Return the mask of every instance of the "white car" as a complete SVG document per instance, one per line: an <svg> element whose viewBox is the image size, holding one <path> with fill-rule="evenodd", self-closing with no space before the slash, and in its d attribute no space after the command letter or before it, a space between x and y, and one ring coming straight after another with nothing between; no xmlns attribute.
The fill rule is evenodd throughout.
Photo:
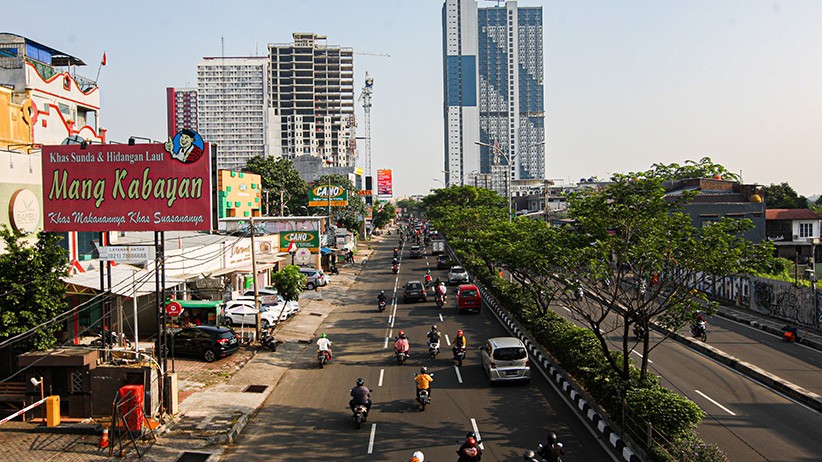
<svg viewBox="0 0 822 462"><path fill-rule="evenodd" d="M269 305L275 308L276 312L280 310L284 302L287 307L286 311L290 317L300 311L299 301L290 301L286 303L283 297L279 295L277 291L273 289L258 289L258 293L260 297L260 301L262 305ZM244 292L242 297L237 298L237 300L247 300L254 301L254 289L249 289Z"/></svg>
<svg viewBox="0 0 822 462"><path fill-rule="evenodd" d="M233 300L226 303L223 316L223 324L227 326L256 326L256 317L258 312L253 300ZM285 312L280 313L280 310L270 305L261 305L260 313L261 319L261 328L267 329L275 323L278 315L280 321L284 321L289 318L289 313Z"/></svg>
<svg viewBox="0 0 822 462"><path fill-rule="evenodd" d="M470 282L469 276L467 272L463 267L459 266L452 266L448 274L448 278L449 284L466 284Z"/></svg>

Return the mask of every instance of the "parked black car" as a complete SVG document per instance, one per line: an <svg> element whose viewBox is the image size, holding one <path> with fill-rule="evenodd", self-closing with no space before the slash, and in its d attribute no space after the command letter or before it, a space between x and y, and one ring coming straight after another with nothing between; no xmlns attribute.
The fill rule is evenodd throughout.
<svg viewBox="0 0 822 462"><path fill-rule="evenodd" d="M236 352L239 348L239 342L233 330L224 327L208 326L195 326L175 330L168 337L166 348L170 356L172 337L173 334L174 355L199 357L208 362L212 362L216 359L228 356Z"/></svg>

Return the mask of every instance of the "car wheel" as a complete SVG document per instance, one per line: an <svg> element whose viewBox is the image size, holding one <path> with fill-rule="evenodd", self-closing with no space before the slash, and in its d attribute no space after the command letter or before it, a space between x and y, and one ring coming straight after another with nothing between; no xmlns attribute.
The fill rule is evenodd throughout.
<svg viewBox="0 0 822 462"><path fill-rule="evenodd" d="M213 362L216 358L216 354L214 350L212 349L206 349L203 353L203 359L207 362Z"/></svg>
<svg viewBox="0 0 822 462"><path fill-rule="evenodd" d="M263 319L262 322L262 328L266 330L268 330L270 326L270 324L268 320L267 319Z"/></svg>
<svg viewBox="0 0 822 462"><path fill-rule="evenodd" d="M316 286L313 282L310 282L306 284L307 291L308 290L313 290L317 287Z"/></svg>
<svg viewBox="0 0 822 462"><path fill-rule="evenodd" d="M233 324L231 318L227 317L226 316L223 320L223 325L227 327L232 327Z"/></svg>

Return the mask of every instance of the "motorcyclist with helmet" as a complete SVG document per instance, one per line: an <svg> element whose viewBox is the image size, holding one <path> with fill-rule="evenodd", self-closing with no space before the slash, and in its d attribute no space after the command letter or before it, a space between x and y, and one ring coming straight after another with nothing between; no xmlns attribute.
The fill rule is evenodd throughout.
<svg viewBox="0 0 822 462"><path fill-rule="evenodd" d="M326 333L322 333L320 337L317 342L318 352L327 351L329 359L329 361L332 357L332 352L331 347L332 343L327 337Z"/></svg>
<svg viewBox="0 0 822 462"><path fill-rule="evenodd" d="M408 338L406 336L405 332L401 330L399 333L394 345L395 355L401 352L405 352L406 356L410 356L410 347Z"/></svg>
<svg viewBox="0 0 822 462"><path fill-rule="evenodd" d="M438 330L437 325L432 325L431 327L431 331L427 334L428 342L429 344L434 343L439 343L440 339L440 333Z"/></svg>
<svg viewBox="0 0 822 462"><path fill-rule="evenodd" d="M371 390L364 386L364 381L361 377L356 380L356 386L351 389L350 394L352 398L349 402L350 409L354 412L355 407L359 405L366 405L366 414L369 412L372 404L370 397Z"/></svg>
<svg viewBox="0 0 822 462"><path fill-rule="evenodd" d="M477 462L481 461L482 453L481 449L479 448L475 437L468 436L457 451L459 457L458 462Z"/></svg>
<svg viewBox="0 0 822 462"><path fill-rule="evenodd" d="M387 297L384 292L385 291L381 291L380 294L379 293L377 297L379 302L387 303Z"/></svg>
<svg viewBox="0 0 822 462"><path fill-rule="evenodd" d="M433 279L430 272L430 268L429 271L428 269L424 278L425 286L428 287L431 285Z"/></svg>
<svg viewBox="0 0 822 462"><path fill-rule="evenodd" d="M561 456L565 453L562 443L559 442L556 434L552 432L547 435L548 444L546 446L540 445L539 451L537 453L539 457L549 462L558 462L561 460Z"/></svg>
<svg viewBox="0 0 822 462"><path fill-rule="evenodd" d="M427 389L429 398L429 400L431 396L431 392L430 383L434 380L432 376L427 372L427 367L424 366L420 368L420 373L415 376L414 379L416 383L416 396L419 400L420 392Z"/></svg>
<svg viewBox="0 0 822 462"><path fill-rule="evenodd" d="M457 333L453 343L453 348L452 346L454 358L456 358L457 354L460 349L465 350L467 347L467 340L461 328Z"/></svg>

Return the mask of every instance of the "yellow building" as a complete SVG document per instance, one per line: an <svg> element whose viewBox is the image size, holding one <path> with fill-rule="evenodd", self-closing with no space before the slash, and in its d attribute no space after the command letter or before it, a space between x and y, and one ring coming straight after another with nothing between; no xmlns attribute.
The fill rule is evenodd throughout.
<svg viewBox="0 0 822 462"><path fill-rule="evenodd" d="M261 216L262 192L260 175L221 169L218 173L218 218L248 218Z"/></svg>

